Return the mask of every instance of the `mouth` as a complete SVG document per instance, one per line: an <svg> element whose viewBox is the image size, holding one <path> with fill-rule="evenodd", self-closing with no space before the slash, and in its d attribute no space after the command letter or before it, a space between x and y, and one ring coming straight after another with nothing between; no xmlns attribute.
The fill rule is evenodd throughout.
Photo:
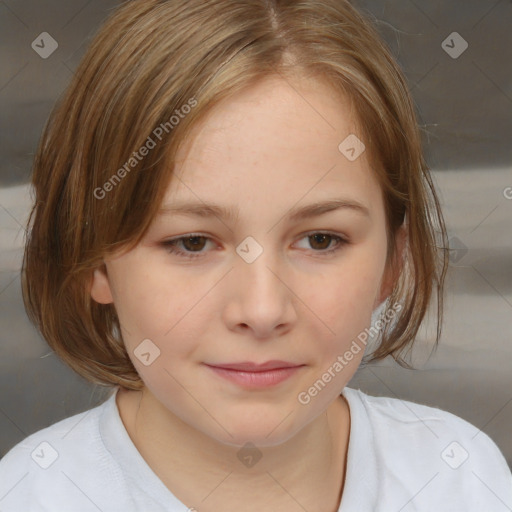
<svg viewBox="0 0 512 512"><path fill-rule="evenodd" d="M251 362L233 363L223 363L212 365L205 363L215 374L231 382L248 389L263 388L274 386L286 380L298 372L298 371L306 365L274 360L261 364Z"/></svg>
<svg viewBox="0 0 512 512"><path fill-rule="evenodd" d="M303 366L301 364L293 363L280 360L272 360L263 363L245 362L234 363L230 363L208 364L208 366L230 370L234 370L250 372L259 372L284 368L290 368L294 367Z"/></svg>

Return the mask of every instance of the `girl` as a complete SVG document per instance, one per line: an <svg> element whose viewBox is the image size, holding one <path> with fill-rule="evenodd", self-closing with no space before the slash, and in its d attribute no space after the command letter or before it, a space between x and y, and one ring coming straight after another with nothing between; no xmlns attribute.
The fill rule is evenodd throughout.
<svg viewBox="0 0 512 512"><path fill-rule="evenodd" d="M363 358L370 329L381 330L379 344L369 356L375 360L391 355L399 362L412 345L435 288L438 300L438 341L447 258L445 228L436 193L423 158L414 109L401 72L371 26L347 1L133 0L120 6L100 30L46 126L36 157L33 178L36 195L23 264L23 292L28 313L54 351L82 376L114 389L104 404L38 431L13 448L0 463L0 510L5 511L305 511L496 511L512 509L512 477L501 452L485 434L453 414L396 399L374 398L346 386Z"/></svg>

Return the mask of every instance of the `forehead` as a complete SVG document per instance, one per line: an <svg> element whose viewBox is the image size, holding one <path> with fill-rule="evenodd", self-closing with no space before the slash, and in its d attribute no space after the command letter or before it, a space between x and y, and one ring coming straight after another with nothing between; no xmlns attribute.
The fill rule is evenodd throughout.
<svg viewBox="0 0 512 512"><path fill-rule="evenodd" d="M343 195L369 205L380 205L380 188L370 167L365 150L353 161L339 148L348 137L365 140L358 127L357 117L351 102L322 81L308 79L294 80L271 77L221 102L191 131L186 144L181 147L176 156L174 173L163 201L164 205L188 202L207 202L247 208L273 209L279 204L290 206L303 198L308 203L316 199Z"/></svg>

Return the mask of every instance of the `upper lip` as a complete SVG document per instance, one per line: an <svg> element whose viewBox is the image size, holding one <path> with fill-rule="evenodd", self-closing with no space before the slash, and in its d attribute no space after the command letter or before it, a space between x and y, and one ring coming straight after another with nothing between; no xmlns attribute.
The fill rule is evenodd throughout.
<svg viewBox="0 0 512 512"><path fill-rule="evenodd" d="M303 366L299 364L277 360L272 360L260 364L252 362L229 363L213 364L207 365L215 367L234 370L247 371L258 372L272 370L282 368L287 368L301 366Z"/></svg>

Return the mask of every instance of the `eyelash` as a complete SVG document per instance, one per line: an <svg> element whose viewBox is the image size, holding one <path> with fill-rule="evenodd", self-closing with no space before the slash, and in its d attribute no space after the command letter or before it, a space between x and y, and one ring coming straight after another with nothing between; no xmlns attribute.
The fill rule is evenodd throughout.
<svg viewBox="0 0 512 512"><path fill-rule="evenodd" d="M169 253L178 255L180 257L191 260L196 258L201 257L206 253L203 252L197 252L183 251L175 247L180 241L192 238L204 238L211 241L210 237L195 233L190 233L190 234L162 242L164 246ZM318 253L323 257L328 257L341 249L349 243L348 240L332 233L326 232L312 232L303 236L304 239L316 235L327 235L338 242L334 248L326 250L318 250L313 252Z"/></svg>

